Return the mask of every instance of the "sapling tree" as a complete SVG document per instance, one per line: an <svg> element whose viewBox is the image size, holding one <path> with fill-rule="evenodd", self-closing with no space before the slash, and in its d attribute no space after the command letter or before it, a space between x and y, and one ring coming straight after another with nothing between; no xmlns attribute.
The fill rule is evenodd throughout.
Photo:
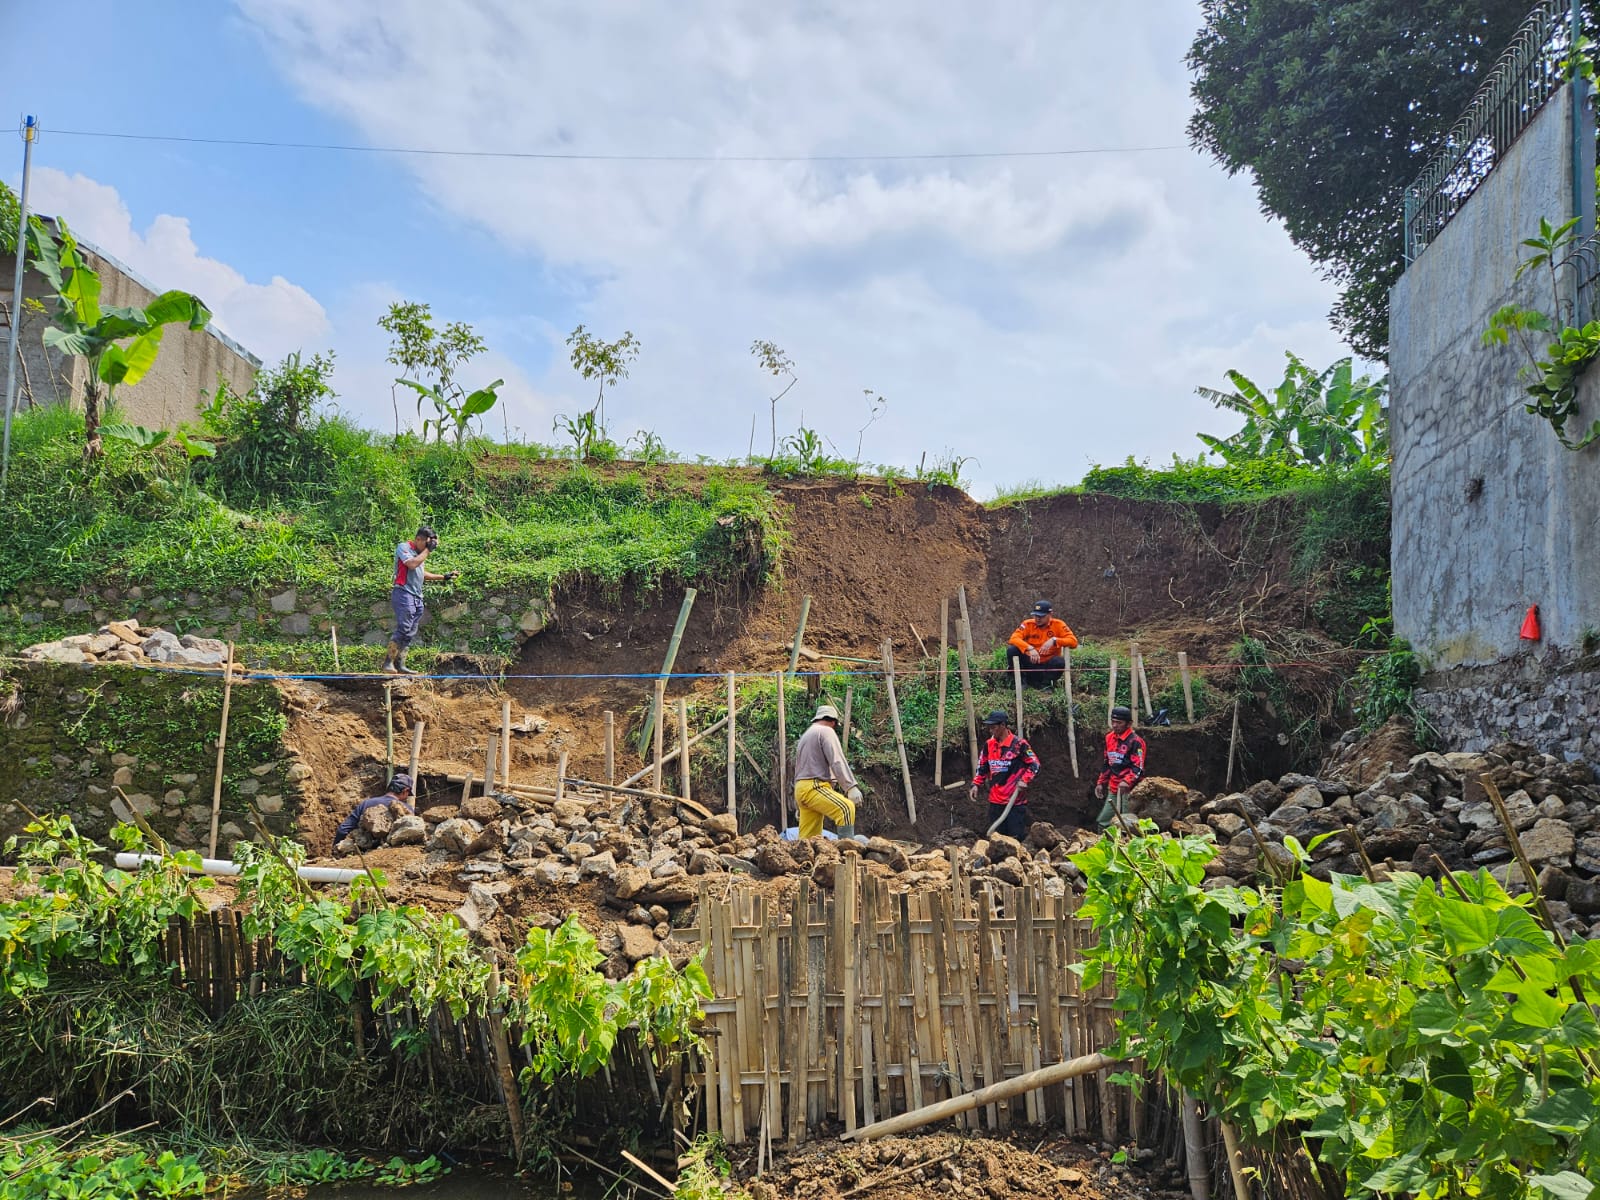
<svg viewBox="0 0 1600 1200"><path fill-rule="evenodd" d="M794 364L787 354L772 341L759 339L752 342L751 352L762 369L776 378L787 377L789 382L769 398L772 436L769 458L777 457L778 441L776 434L776 405L798 381L794 371Z"/></svg>
<svg viewBox="0 0 1600 1200"><path fill-rule="evenodd" d="M597 403L591 411L596 414L595 428L601 441L608 437L604 409L605 389L628 377L630 367L637 357L642 347L631 331L627 331L618 339L608 342L589 333L581 323L569 336L566 343L570 349L570 360L573 367L584 379L598 384Z"/></svg>
<svg viewBox="0 0 1600 1200"><path fill-rule="evenodd" d="M52 326L43 332L43 344L62 353L83 358L89 367L84 397L85 425L84 459L94 461L103 453L100 422L118 384L134 385L147 374L156 361L166 325L180 323L195 331L205 328L213 314L194 294L177 290L164 292L144 307L100 306L101 283L97 272L91 268L64 220L57 220L55 234L44 228L30 228L28 237L36 267L47 281L53 301Z"/></svg>
<svg viewBox="0 0 1600 1200"><path fill-rule="evenodd" d="M442 441L447 426L455 430L458 443L463 437L467 421L492 409L501 380L469 394L456 380L457 371L486 349L486 344L469 323L451 322L437 330L428 304L413 302L394 302L377 324L392 336L387 361L403 369L405 376L394 381L396 386L407 386L417 393L417 415L422 421L422 438L426 442L430 428L435 431L436 440ZM431 400L435 410L434 418L422 419L422 399ZM396 436L399 432L398 406L396 401Z"/></svg>

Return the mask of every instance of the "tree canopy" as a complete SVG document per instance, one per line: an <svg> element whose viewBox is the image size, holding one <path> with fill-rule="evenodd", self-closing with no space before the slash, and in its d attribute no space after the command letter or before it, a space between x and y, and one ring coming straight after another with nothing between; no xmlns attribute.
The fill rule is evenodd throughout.
<svg viewBox="0 0 1600 1200"><path fill-rule="evenodd" d="M1211 153L1229 173L1252 172L1263 212L1282 220L1291 239L1344 290L1331 315L1335 324L1361 356L1384 360L1388 341L1388 291L1403 269L1403 194L1456 120L1532 5L1530 0L1224 0L1202 0L1203 23L1188 56L1197 108L1188 128L1194 145Z"/></svg>

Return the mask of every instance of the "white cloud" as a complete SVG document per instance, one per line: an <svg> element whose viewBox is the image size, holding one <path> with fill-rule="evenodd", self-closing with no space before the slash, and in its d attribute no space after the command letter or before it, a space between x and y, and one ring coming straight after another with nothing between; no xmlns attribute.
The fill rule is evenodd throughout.
<svg viewBox="0 0 1600 1200"><path fill-rule="evenodd" d="M853 455L866 386L890 397L889 412L865 437L868 460L908 462L948 447L981 460L980 484L1027 478L1076 479L1084 462L1196 452L1195 429L1226 433L1230 422L1192 394L1230 367L1275 382L1287 347L1318 364L1345 353L1324 320L1334 293L1261 215L1249 187L1185 151L1051 158L702 163L558 161L417 157L399 160L447 214L585 282L570 312L516 312L521 329L543 329L552 365L519 393L531 436L548 438L548 413L589 403L588 389L568 370L558 331L581 321L605 337L633 329L645 351L608 406L620 428L653 428L675 449L725 456L746 452L752 413L765 431L767 383L746 352L752 338L774 338L795 358L802 381L783 403L779 426L791 431L802 416ZM235 0L297 92L375 144L614 154L829 155L1182 144L1189 105L1182 53L1200 18L1195 0L1155 0L1132 19L1124 8L1025 0L999 9L898 0L868 5L825 0L642 6L617 0L528 5L509 0L348 0Z"/></svg>
<svg viewBox="0 0 1600 1200"><path fill-rule="evenodd" d="M71 175L43 166L34 172L30 204L36 211L64 217L74 232L126 264L158 290L180 289L195 293L213 310L215 326L270 364L289 352L305 348L308 353L328 341L330 326L323 306L304 289L277 275L265 283L252 282L230 265L199 253L186 217L159 214L142 233L136 230L129 210L116 189L80 174Z"/></svg>

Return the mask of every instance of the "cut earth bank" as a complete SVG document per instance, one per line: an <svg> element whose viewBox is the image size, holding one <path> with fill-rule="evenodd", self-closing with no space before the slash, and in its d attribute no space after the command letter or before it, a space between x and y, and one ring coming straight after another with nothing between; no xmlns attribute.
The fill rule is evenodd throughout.
<svg viewBox="0 0 1600 1200"><path fill-rule="evenodd" d="M781 563L765 585L739 579L686 581L699 589L675 668L669 699L688 698L695 730L722 715L723 671L740 671L739 825L752 833L778 817L771 777L776 724L772 672L785 668L803 597L812 597L804 645L823 654L877 660L884 640L894 644L919 819L908 822L885 697L869 663L833 662L836 673L790 684L786 717L791 741L808 719L813 690L855 689L855 730L849 750L870 788L860 828L904 842L898 852L936 846L984 822L964 792L933 789L933 710L940 601L948 601L953 627L965 586L977 649L976 707L1013 707L1012 683L992 654L1036 598L1049 598L1086 644L1074 657L1079 778L1070 772L1063 697L1026 693L1028 731L1046 765L1033 795L1033 814L1066 831L1085 821L1107 701L1108 657L1119 658L1118 695L1126 699L1128 638L1140 639L1152 687L1177 724L1148 730L1152 772L1208 792L1223 787L1234 692L1245 695L1238 781L1278 776L1296 760L1313 764L1323 740L1338 734L1339 687L1349 670L1349 623L1335 605L1342 583L1327 563L1305 562L1293 497L1225 508L1072 494L987 510L955 489L829 482L776 484L785 534ZM220 848L254 831L256 819L304 841L313 856L330 853L334 826L360 798L382 791L392 717L394 757L404 763L416 725L425 724L418 807L439 809L461 798L454 776L483 772L486 743L510 698L513 783L551 789L562 753L572 777L603 778L603 712L616 712L619 744L632 745L648 702L648 673L658 669L680 607L682 585L639 596L578 585L557 593L542 630L523 641L500 690L493 681L345 679L254 681L235 686L221 802ZM222 689L217 669L69 664L8 666L0 747L0 823L14 832L28 808L70 812L91 834L104 834L114 787L120 787L161 833L181 845L205 845ZM80 638L113 619L229 605L228 597L139 597L79 596ZM952 662L942 780L963 779L971 772L960 688ZM695 795L718 809L725 805L724 743L713 735L693 757ZM1186 726L1175 656L1183 650L1194 667L1197 722ZM1242 678L1234 648L1250 637L1278 666ZM1386 545L1348 547L1339 563L1384 564ZM475 673L470 663L443 659L440 671ZM641 760L622 750L618 774L631 773ZM266 596L245 598L261 613L274 610ZM444 885L459 904L463 880Z"/></svg>

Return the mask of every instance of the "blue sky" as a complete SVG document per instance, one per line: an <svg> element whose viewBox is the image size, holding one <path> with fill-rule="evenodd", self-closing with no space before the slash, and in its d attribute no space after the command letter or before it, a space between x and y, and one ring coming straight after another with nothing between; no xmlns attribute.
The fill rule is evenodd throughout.
<svg viewBox="0 0 1600 1200"><path fill-rule="evenodd" d="M1232 422L1192 394L1232 367L1275 382L1287 348L1319 366L1346 352L1324 319L1334 292L1258 211L1252 190L1187 149L1040 158L682 163L420 157L68 136L68 130L303 142L631 155L804 156L1181 145L1189 107L1183 55L1200 17L1190 0L1151 0L1137 28L1107 7L1015 0L996 9L890 0L871 6L808 0L756 6L713 0L650 8L606 0L577 3L268 0L128 6L88 0L75 17L122 69L61 72L58 60L8 40L0 54L6 109L42 118L34 198L161 286L197 290L226 331L269 360L295 348L337 350L340 408L375 429L394 427L379 315L396 297L429 301L438 317L473 322L492 347L466 381L509 381L486 430L550 442L552 417L591 402L561 343L579 321L604 337L632 329L644 353L606 405L617 435L651 428L678 452L725 457L767 444L767 383L748 353L752 339L772 338L794 358L800 381L779 408L779 437L804 422L853 455L868 387L889 401L865 436L865 459L906 465L950 451L966 456L977 493L1028 479L1073 482L1089 463L1197 452L1196 430L1228 433ZM21 144L14 141L0 168L15 184Z"/></svg>

